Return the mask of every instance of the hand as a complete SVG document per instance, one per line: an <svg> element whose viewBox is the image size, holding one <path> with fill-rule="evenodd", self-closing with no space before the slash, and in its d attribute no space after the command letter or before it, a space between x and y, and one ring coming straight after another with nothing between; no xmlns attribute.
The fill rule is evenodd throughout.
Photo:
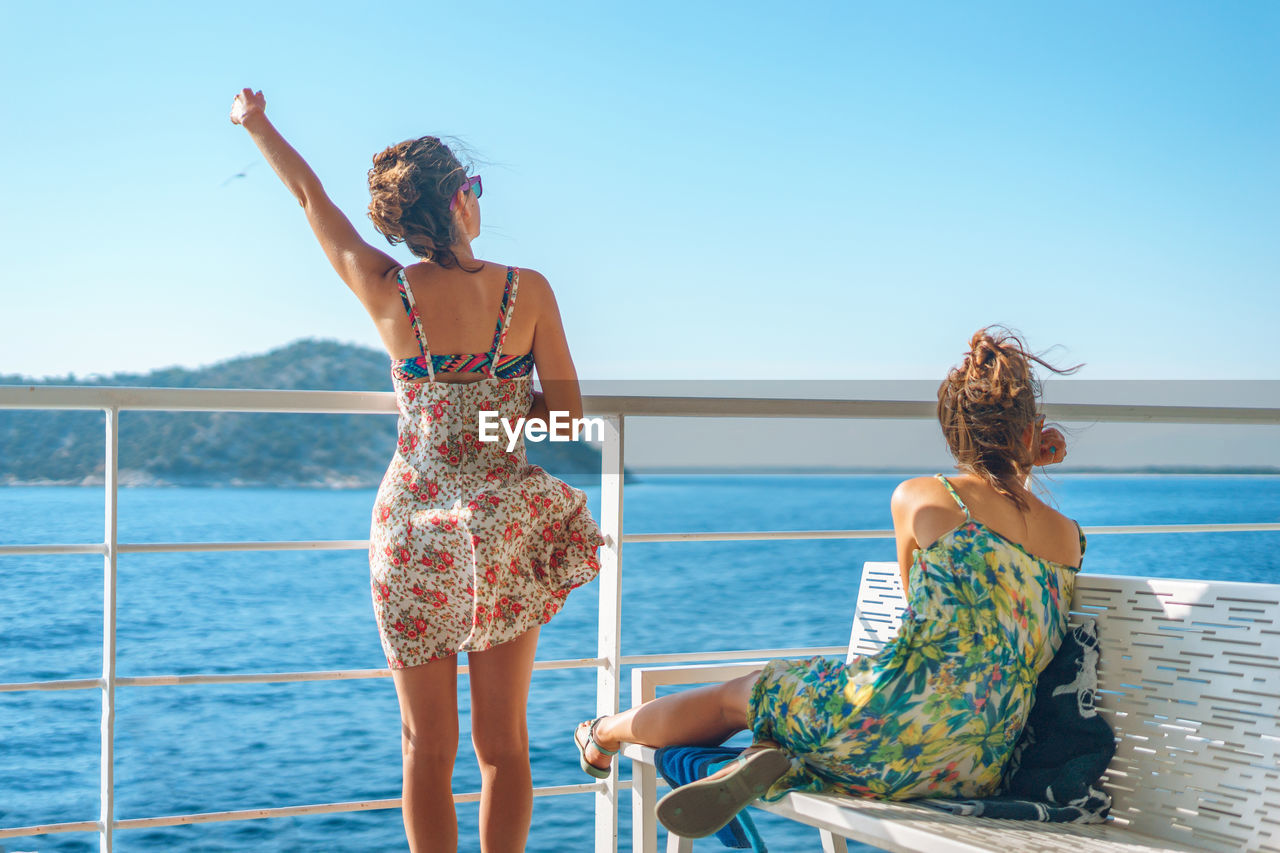
<svg viewBox="0 0 1280 853"><path fill-rule="evenodd" d="M230 113L230 119L232 123L244 126L258 116L265 116L265 97L261 91L255 92L248 87L235 96Z"/></svg>
<svg viewBox="0 0 1280 853"><path fill-rule="evenodd" d="M1066 458L1066 444L1064 435L1057 428L1048 428L1041 431L1038 447L1038 456L1033 465L1044 466L1061 462Z"/></svg>

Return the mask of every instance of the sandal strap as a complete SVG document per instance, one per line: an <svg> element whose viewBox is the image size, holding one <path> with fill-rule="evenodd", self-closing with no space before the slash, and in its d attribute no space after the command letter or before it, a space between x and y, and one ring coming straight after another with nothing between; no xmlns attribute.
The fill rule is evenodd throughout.
<svg viewBox="0 0 1280 853"><path fill-rule="evenodd" d="M588 736L590 745L603 755L608 756L613 756L618 754L619 750L612 750L605 748L596 741L594 734L596 726L604 716L601 716L592 721L589 727Z"/></svg>

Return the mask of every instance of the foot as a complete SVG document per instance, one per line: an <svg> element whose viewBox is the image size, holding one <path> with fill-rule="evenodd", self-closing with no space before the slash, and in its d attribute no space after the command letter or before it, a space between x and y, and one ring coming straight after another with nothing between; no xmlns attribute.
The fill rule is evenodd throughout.
<svg viewBox="0 0 1280 853"><path fill-rule="evenodd" d="M585 721L579 724L574 735L579 744L584 750L587 762L600 770L607 771L611 768L612 757L601 752L596 748L595 743L613 752L620 748L620 743L605 736L602 730L609 717L605 717L596 723L594 734L594 743L592 743L591 721Z"/></svg>
<svg viewBox="0 0 1280 853"><path fill-rule="evenodd" d="M732 820L737 813L767 792L769 788L790 769L790 760L781 749L758 746L745 751L741 757L732 761L724 771L673 789L660 800L656 810L658 819L669 831L682 838L700 838L713 834Z"/></svg>

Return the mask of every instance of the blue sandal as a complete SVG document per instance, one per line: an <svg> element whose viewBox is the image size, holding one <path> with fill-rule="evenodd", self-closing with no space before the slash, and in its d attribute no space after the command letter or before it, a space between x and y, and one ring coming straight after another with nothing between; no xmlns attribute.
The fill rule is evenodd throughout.
<svg viewBox="0 0 1280 853"><path fill-rule="evenodd" d="M590 722L586 744L578 739L577 735L582 723L575 727L573 734L573 740L580 754L580 767L587 774L598 779L608 779L612 772L612 765L608 768L602 768L592 764L587 760L586 753L588 746L593 747L603 755L612 757L618 754L618 750L610 750L600 745L594 738L595 727L604 716L601 716Z"/></svg>

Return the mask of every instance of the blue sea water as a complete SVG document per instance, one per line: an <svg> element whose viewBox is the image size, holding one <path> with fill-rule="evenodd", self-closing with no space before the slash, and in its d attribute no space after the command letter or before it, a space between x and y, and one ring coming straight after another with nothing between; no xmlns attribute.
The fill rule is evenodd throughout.
<svg viewBox="0 0 1280 853"><path fill-rule="evenodd" d="M399 725L393 688L387 679L227 686L118 687L115 786L117 819L396 797L399 793ZM364 552L123 554L118 561L118 674L126 675L376 668L385 666L372 617ZM882 541L627 544L623 561L623 652L646 653L842 644L847 641L863 561L893 559L892 542ZM899 478L883 476L646 476L626 488L625 525L629 532L783 529L888 528L888 496ZM98 811L99 691L0 692L0 827L95 819ZM137 489L119 492L120 542L145 542L365 538L373 490ZM0 683L98 677L101 667L102 559L78 556L0 557ZM1280 477L1060 475L1051 486L1059 507L1086 525L1280 521ZM118 851L400 851L406 848L397 810L116 831ZM1280 533L1093 536L1083 568L1088 572L1273 582L1280 578ZM540 786L586 782L569 739L572 726L595 708L593 670L535 673L529 715L534 782ZM101 489L0 488L0 543L101 542L103 523ZM594 835L591 795L537 799L529 852L590 851ZM572 593L563 612L542 630L539 658L594 657L597 592L594 584ZM816 831L758 815L760 829L774 852L818 850ZM98 846L91 832L0 840L0 851L90 851ZM457 791L478 791L479 778L468 747L466 679L460 679L463 736L453 782ZM476 850L476 805L459 806L461 850ZM620 849L630 849L625 797ZM696 849L723 849L709 839Z"/></svg>

